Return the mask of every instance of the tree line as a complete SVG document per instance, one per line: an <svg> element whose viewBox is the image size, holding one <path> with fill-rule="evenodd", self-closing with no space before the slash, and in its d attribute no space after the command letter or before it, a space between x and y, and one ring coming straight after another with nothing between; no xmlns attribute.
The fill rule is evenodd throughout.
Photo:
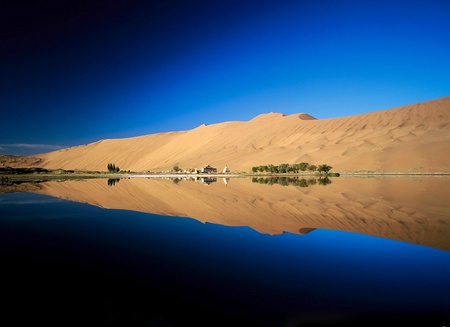
<svg viewBox="0 0 450 327"><path fill-rule="evenodd" d="M274 164L256 166L252 167L252 172L257 173L255 172L278 173L296 173L308 171L313 172L318 171L318 172L327 174L333 167L326 164L317 165L310 164L306 162L300 162L302 163L289 164L285 163L278 165L272 165Z"/></svg>
<svg viewBox="0 0 450 327"><path fill-rule="evenodd" d="M107 168L109 173L110 172L119 172L120 170L121 169L117 166L116 168L116 165L112 163L108 163Z"/></svg>

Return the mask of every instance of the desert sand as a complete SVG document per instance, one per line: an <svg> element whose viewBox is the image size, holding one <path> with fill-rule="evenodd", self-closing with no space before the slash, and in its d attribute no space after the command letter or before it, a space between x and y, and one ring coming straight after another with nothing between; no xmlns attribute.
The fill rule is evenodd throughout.
<svg viewBox="0 0 450 327"><path fill-rule="evenodd" d="M181 180L177 183L170 179L150 178L139 178L121 179L112 185L105 179L90 179L78 181L29 183L29 192L33 192L110 209L123 209L168 216L192 218L204 223L212 223L227 226L247 226L261 233L275 235L287 232L295 234L307 234L317 229L326 229L365 234L450 251L450 205L448 198L450 187L447 177L422 176L418 177L400 178L396 177L370 178L338 177L329 185L311 185L307 187L260 184L253 182L251 178L231 178L227 180L218 179L210 184L192 180Z"/></svg>
<svg viewBox="0 0 450 327"><path fill-rule="evenodd" d="M41 154L29 158L29 165L52 169L106 170L108 163L113 163L121 169L139 172L158 172L170 170L176 165L183 169L201 168L208 164L221 171L226 164L232 172L250 172L253 166L272 164L309 162L316 165L325 163L333 167L332 171L341 172L370 171L379 172L420 173L450 173L450 96L424 102L370 113L351 116L318 120L305 113L286 115L279 113L262 114L248 121L234 121L200 126L194 129L185 131L160 133L120 139L106 139L93 143ZM0 164L4 166L20 166L4 159Z"/></svg>

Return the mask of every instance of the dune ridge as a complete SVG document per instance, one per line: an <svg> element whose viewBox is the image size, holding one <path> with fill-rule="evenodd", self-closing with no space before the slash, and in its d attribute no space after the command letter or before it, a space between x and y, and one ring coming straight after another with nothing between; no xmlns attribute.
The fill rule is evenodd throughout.
<svg viewBox="0 0 450 327"><path fill-rule="evenodd" d="M201 125L191 130L152 134L120 139L106 139L96 142L36 155L40 160L37 166L52 169L69 169L106 170L107 164L112 162L123 170L140 171L167 171L176 165L183 169L200 168L207 164L214 166L220 170L226 165L234 172L245 171L250 172L253 166L272 164L307 162L313 164L330 164L334 171L344 172L365 171L385 172L389 171L414 173L439 172L450 173L450 96L420 103L358 115L318 120L305 113L286 115L279 113L262 114L248 121L233 121L207 125Z"/></svg>

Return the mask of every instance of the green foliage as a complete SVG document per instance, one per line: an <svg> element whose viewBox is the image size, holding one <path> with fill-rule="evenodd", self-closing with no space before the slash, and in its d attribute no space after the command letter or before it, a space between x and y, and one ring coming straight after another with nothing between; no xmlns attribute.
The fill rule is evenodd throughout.
<svg viewBox="0 0 450 327"><path fill-rule="evenodd" d="M300 164L295 163L295 164L290 165L288 171L295 173L298 173L300 170Z"/></svg>
<svg viewBox="0 0 450 327"><path fill-rule="evenodd" d="M288 170L289 165L285 163L281 164L278 167L278 171L281 173L286 173Z"/></svg>
<svg viewBox="0 0 450 327"><path fill-rule="evenodd" d="M327 177L323 177L325 178L319 178L317 181L319 185L324 185L324 186L332 183L332 181Z"/></svg>
<svg viewBox="0 0 450 327"><path fill-rule="evenodd" d="M267 171L267 166L259 165L261 166L257 167L257 169L260 173L261 172Z"/></svg>
<svg viewBox="0 0 450 327"><path fill-rule="evenodd" d="M313 178L308 179L296 177L287 177L273 176L271 177L253 177L251 182L256 183L269 185L273 185L275 184L283 186L289 186L289 185L301 187L307 187L313 185L327 185L333 182L327 177L317 179Z"/></svg>
<svg viewBox="0 0 450 327"><path fill-rule="evenodd" d="M115 164L109 163L107 166L108 172L119 172L120 170L120 168L115 166Z"/></svg>
<svg viewBox="0 0 450 327"><path fill-rule="evenodd" d="M118 178L109 178L108 181L108 186L113 186L121 180Z"/></svg>
<svg viewBox="0 0 450 327"><path fill-rule="evenodd" d="M317 171L327 173L332 169L332 167L326 164L322 164L317 167Z"/></svg>
<svg viewBox="0 0 450 327"><path fill-rule="evenodd" d="M258 172L263 173L261 172L276 173L294 173L305 172L307 169L309 172L313 172L317 171L321 173L324 173L330 176L339 176L339 174L337 173L328 174L332 167L332 166L326 164L322 164L317 166L306 162L299 163L290 164L286 163L283 163L277 166L273 165L274 164L256 166L252 167L252 172L254 173Z"/></svg>
<svg viewBox="0 0 450 327"><path fill-rule="evenodd" d="M270 164L266 167L268 167L268 172L270 173L274 173L278 172L278 167L273 165L274 164Z"/></svg>
<svg viewBox="0 0 450 327"><path fill-rule="evenodd" d="M0 167L0 174L37 174L50 173L53 171L43 168L36 167L26 168L20 168L4 167Z"/></svg>
<svg viewBox="0 0 450 327"><path fill-rule="evenodd" d="M313 185L317 184L317 180L313 178L312 178L308 180L308 185Z"/></svg>
<svg viewBox="0 0 450 327"><path fill-rule="evenodd" d="M299 170L304 171L306 171L309 165L307 162L300 162L302 163L298 164L299 168Z"/></svg>
<svg viewBox="0 0 450 327"><path fill-rule="evenodd" d="M310 164L312 165L308 164L307 169L307 170L312 172L316 171L317 167L316 165Z"/></svg>

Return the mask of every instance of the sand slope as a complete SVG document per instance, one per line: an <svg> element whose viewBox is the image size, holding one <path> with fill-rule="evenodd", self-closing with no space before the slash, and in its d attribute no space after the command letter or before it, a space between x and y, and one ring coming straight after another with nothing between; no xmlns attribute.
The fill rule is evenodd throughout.
<svg viewBox="0 0 450 327"><path fill-rule="evenodd" d="M108 139L85 145L37 155L41 160L39 167L50 168L101 170L106 170L107 164L112 162L123 170L142 171L165 171L177 165L182 169L200 168L207 164L214 166L220 170L227 164L232 172L245 171L250 172L253 166L272 164L308 162L315 165L325 163L331 165L334 172L358 171L439 172L450 172L450 96L429 101L371 113L330 119L318 120L306 114L295 114L286 116L279 113L262 114L247 122L225 122L207 126L203 125L189 131L161 133L122 139Z"/></svg>

